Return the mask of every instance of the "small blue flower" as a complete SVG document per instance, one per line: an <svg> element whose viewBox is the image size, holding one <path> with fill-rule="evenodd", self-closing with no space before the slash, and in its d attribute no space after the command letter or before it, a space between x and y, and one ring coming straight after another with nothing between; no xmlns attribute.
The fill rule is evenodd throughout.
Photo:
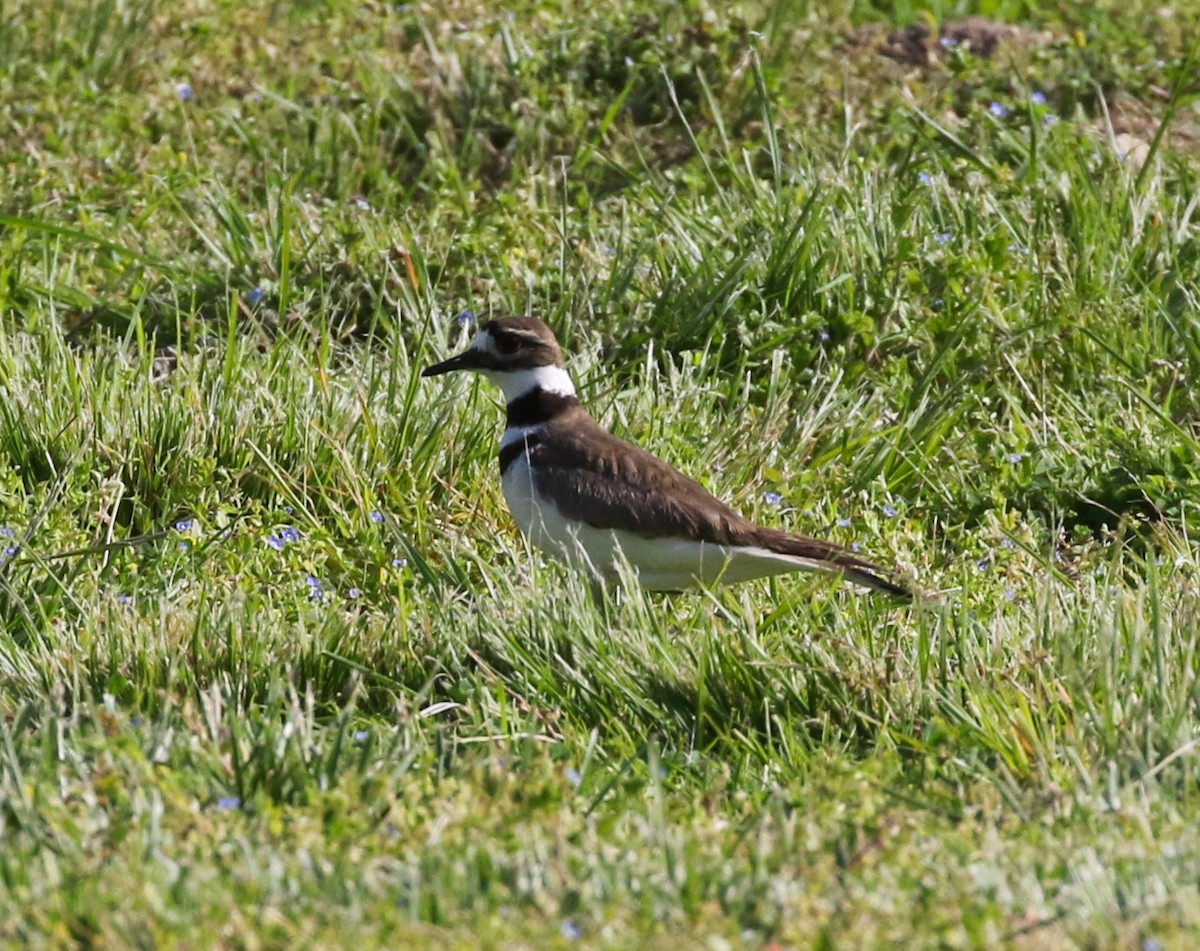
<svg viewBox="0 0 1200 951"><path fill-rule="evenodd" d="M286 545L286 541L282 538L276 535L271 535L266 539L266 543L269 547L278 552L282 552Z"/></svg>
<svg viewBox="0 0 1200 951"><path fill-rule="evenodd" d="M180 551L187 551L191 548L190 542L185 540L178 542L177 546Z"/></svg>
<svg viewBox="0 0 1200 951"><path fill-rule="evenodd" d="M177 521L174 526L176 530L181 533L188 533L192 531L194 526L194 519L189 518Z"/></svg>
<svg viewBox="0 0 1200 951"><path fill-rule="evenodd" d="M1057 124L1060 120L1056 114L1048 114L1044 117L1043 122L1044 126L1051 127Z"/></svg>
<svg viewBox="0 0 1200 951"><path fill-rule="evenodd" d="M932 303L932 308L935 310L941 310L944 305L944 301L940 298L936 298Z"/></svg>
<svg viewBox="0 0 1200 951"><path fill-rule="evenodd" d="M982 572L990 569L991 565L991 560L988 558L981 558L976 563L977 569Z"/></svg>
<svg viewBox="0 0 1200 951"><path fill-rule="evenodd" d="M295 542L301 540L302 534L298 529L291 526L284 526L279 531L279 536L286 542Z"/></svg>
<svg viewBox="0 0 1200 951"><path fill-rule="evenodd" d="M1006 537L1001 540L1001 547L1006 549L1011 550L1015 548L1015 542L1010 538Z"/></svg>
<svg viewBox="0 0 1200 951"><path fill-rule="evenodd" d="M944 49L948 50L952 50L958 47L958 40L950 36L942 36L939 41L939 45Z"/></svg>
<svg viewBox="0 0 1200 951"><path fill-rule="evenodd" d="M1003 592L1005 599L1011 602L1015 601L1016 597L1016 592L1011 588L1005 587Z"/></svg>
<svg viewBox="0 0 1200 951"><path fill-rule="evenodd" d="M782 502L782 495L773 491L768 491L763 494L763 498L766 503L773 506L779 506Z"/></svg>
<svg viewBox="0 0 1200 951"><path fill-rule="evenodd" d="M251 306L257 305L262 300L265 295L265 291L260 287L255 287L246 294L245 299L247 303Z"/></svg>
<svg viewBox="0 0 1200 951"><path fill-rule="evenodd" d="M0 550L5 558L12 558L20 551L20 547L16 545L7 545Z"/></svg>
<svg viewBox="0 0 1200 951"><path fill-rule="evenodd" d="M898 510L890 504L885 504L882 508L882 512L884 516L890 518L895 516L898 514Z"/></svg>
<svg viewBox="0 0 1200 951"><path fill-rule="evenodd" d="M294 514L294 508L289 505L283 507L283 511L285 514L290 516Z"/></svg>
<svg viewBox="0 0 1200 951"><path fill-rule="evenodd" d="M384 521L384 515L378 511L371 511L369 514L369 519L372 523L379 524Z"/></svg>
<svg viewBox="0 0 1200 951"><path fill-rule="evenodd" d="M324 601L326 597L322 582L312 574L306 576L305 582L308 588L309 595L309 599L313 601Z"/></svg>
<svg viewBox="0 0 1200 951"><path fill-rule="evenodd" d="M954 236L952 232L942 232L934 235L934 241L939 245L945 245L952 241Z"/></svg>
<svg viewBox="0 0 1200 951"><path fill-rule="evenodd" d="M354 741L362 743L364 742L369 738L370 734L368 730L358 730L354 732L353 737Z"/></svg>
<svg viewBox="0 0 1200 951"><path fill-rule="evenodd" d="M837 527L844 528L851 527L853 521L849 518L843 517L837 519L836 522Z"/></svg>
<svg viewBox="0 0 1200 951"><path fill-rule="evenodd" d="M920 184L928 186L933 184L933 176L926 172L923 171L918 173L918 180Z"/></svg>
<svg viewBox="0 0 1200 951"><path fill-rule="evenodd" d="M856 541L853 541L850 546L851 550L856 553L860 553L862 549L860 543Z"/></svg>
<svg viewBox="0 0 1200 951"><path fill-rule="evenodd" d="M241 809L242 801L238 796L223 796L218 799L216 803L217 809L227 811Z"/></svg>
<svg viewBox="0 0 1200 951"><path fill-rule="evenodd" d="M476 316L474 312L468 309L460 312L455 318L460 328L464 328L476 322Z"/></svg>
<svg viewBox="0 0 1200 951"><path fill-rule="evenodd" d="M408 564L408 560L405 558L393 558L390 565L394 568L405 568Z"/></svg>
<svg viewBox="0 0 1200 951"><path fill-rule="evenodd" d="M1008 116L1009 112L1008 108L1003 104L994 100L989 106L988 109L991 115L995 118L1002 119Z"/></svg>
<svg viewBox="0 0 1200 951"><path fill-rule="evenodd" d="M7 538L15 536L15 530L8 526L0 526L0 537Z"/></svg>
<svg viewBox="0 0 1200 951"><path fill-rule="evenodd" d="M1043 106L1047 104L1047 97L1042 91L1033 91L1030 96L1030 100L1034 105Z"/></svg>
<svg viewBox="0 0 1200 951"><path fill-rule="evenodd" d="M359 210L369 211L371 206L367 200L361 197L352 198L351 204Z"/></svg>
<svg viewBox="0 0 1200 951"><path fill-rule="evenodd" d="M571 920L563 920L561 927L561 932L564 938L569 941L578 941L582 934L582 931L578 924Z"/></svg>
<svg viewBox="0 0 1200 951"><path fill-rule="evenodd" d="M1020 463L1023 459L1023 454L1020 452L1012 452L1007 455L1006 458L1009 463L1015 465Z"/></svg>
<svg viewBox="0 0 1200 951"><path fill-rule="evenodd" d="M821 342L827 342L830 340L830 336L829 331L823 330L819 333L818 337Z"/></svg>
<svg viewBox="0 0 1200 951"><path fill-rule="evenodd" d="M184 102L190 102L194 97L194 89L189 83L181 82L176 85L176 92L179 99Z"/></svg>
<svg viewBox="0 0 1200 951"><path fill-rule="evenodd" d="M356 587L351 587L347 593L347 597L352 600L357 599L361 596L361 590Z"/></svg>

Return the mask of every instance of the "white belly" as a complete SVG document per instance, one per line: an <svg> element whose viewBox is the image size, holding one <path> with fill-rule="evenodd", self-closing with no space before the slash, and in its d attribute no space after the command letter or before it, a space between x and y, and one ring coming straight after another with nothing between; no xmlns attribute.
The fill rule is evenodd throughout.
<svg viewBox="0 0 1200 951"><path fill-rule="evenodd" d="M797 570L820 571L822 567L808 560L759 548L737 548L679 538L648 538L626 531L601 529L565 519L554 505L541 499L535 491L527 457L522 454L509 467L502 479L502 488L512 515L524 537L552 556L583 565L592 574L610 581L617 579L617 567L622 557L637 573L642 586L651 590L678 590L698 584L730 583Z"/></svg>

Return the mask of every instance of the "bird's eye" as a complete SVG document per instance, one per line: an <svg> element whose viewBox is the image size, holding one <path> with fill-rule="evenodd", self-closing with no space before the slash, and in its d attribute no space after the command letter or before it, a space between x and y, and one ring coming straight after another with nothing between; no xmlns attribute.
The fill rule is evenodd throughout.
<svg viewBox="0 0 1200 951"><path fill-rule="evenodd" d="M519 337L509 334L502 334L495 337L494 341L497 351L503 354L513 354L520 348L521 342Z"/></svg>

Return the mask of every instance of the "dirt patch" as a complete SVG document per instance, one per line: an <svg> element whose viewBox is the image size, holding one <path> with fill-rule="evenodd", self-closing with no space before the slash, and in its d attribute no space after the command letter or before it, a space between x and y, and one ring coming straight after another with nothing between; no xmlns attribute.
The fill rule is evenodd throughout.
<svg viewBox="0 0 1200 951"><path fill-rule="evenodd" d="M1002 47L1025 49L1047 45L1053 38L1052 34L972 16L962 19L946 21L936 28L924 21L889 31L882 25L871 25L852 31L846 38L852 46L869 49L879 55L905 65L926 67L935 65L958 49L967 50L979 57L990 58Z"/></svg>
<svg viewBox="0 0 1200 951"><path fill-rule="evenodd" d="M1132 159L1139 159L1139 145L1144 148L1156 135L1170 96L1166 90L1153 90L1148 102L1120 92L1113 93L1107 103L1112 129L1118 139L1117 150ZM1200 149L1200 111L1193 106L1181 109L1170 125L1167 142L1173 149L1193 153Z"/></svg>

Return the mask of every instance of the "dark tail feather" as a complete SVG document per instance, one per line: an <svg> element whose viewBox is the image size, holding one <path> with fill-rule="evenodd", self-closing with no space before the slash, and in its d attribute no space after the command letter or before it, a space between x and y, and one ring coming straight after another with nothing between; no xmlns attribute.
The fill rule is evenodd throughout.
<svg viewBox="0 0 1200 951"><path fill-rule="evenodd" d="M877 566L871 564L869 568L865 568L857 566L843 568L844 575L852 581L873 590L886 593L910 601L915 599L915 594L911 589L889 580L880 574L883 570Z"/></svg>
<svg viewBox="0 0 1200 951"><path fill-rule="evenodd" d="M836 544L771 529L759 528L759 543L782 554L791 555L827 564L831 572L841 571L849 580L862 586L908 600L914 600L917 594L910 588L889 579L887 569L859 557L849 549Z"/></svg>

